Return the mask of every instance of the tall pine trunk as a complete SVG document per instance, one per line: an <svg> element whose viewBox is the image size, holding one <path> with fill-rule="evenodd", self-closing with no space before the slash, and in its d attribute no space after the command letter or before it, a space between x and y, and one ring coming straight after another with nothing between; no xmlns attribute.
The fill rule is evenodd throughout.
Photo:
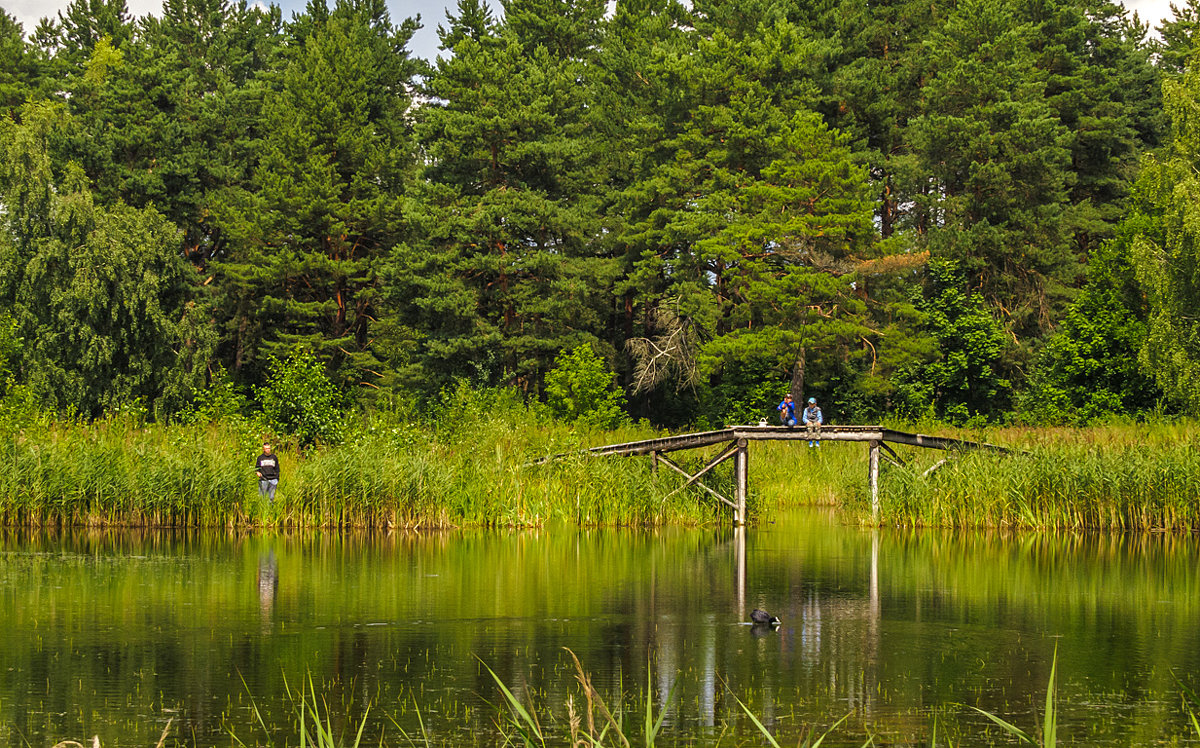
<svg viewBox="0 0 1200 748"><path fill-rule="evenodd" d="M794 402L799 404L804 402L803 398L804 386L804 378L806 358L806 347L801 347L798 355L793 367L790 391Z"/></svg>

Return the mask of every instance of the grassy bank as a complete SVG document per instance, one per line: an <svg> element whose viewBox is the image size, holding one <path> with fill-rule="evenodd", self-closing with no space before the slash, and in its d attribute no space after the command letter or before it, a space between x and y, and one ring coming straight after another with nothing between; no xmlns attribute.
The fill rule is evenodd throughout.
<svg viewBox="0 0 1200 748"><path fill-rule="evenodd" d="M645 425L603 431L556 421L540 407L528 407L512 393L461 391L438 407L381 411L348 425L343 443L306 448L243 418L191 425L148 424L129 414L89 423L43 421L0 429L0 524L15 525L202 527L225 526L369 527L536 526L560 522L582 525L659 525L727 521L728 511L697 488L676 492L683 479L668 470L654 476L648 459L569 457L539 467L527 464L546 455L576 452L587 447L661 435ZM1127 423L1081 429L1002 429L966 433L933 424L893 426L1002 444L1021 450L1019 456L974 452L957 455L929 474L925 472L948 453L897 446L905 466L885 465L881 474L881 522L894 526L1193 530L1200 527L1200 427L1191 422L1147 425ZM751 520L768 518L776 508L812 504L841 505L849 519L870 522L865 445L827 441L817 450L798 442L758 442L751 447ZM284 476L274 505L260 501L252 465L264 437L277 443ZM732 462L705 476L705 482L732 496ZM672 454L672 458L697 470L722 447Z"/></svg>
<svg viewBox="0 0 1200 748"><path fill-rule="evenodd" d="M905 450L900 453L911 462L905 467L886 465L880 473L881 522L904 526L1188 531L1200 529L1200 431L1194 423L1161 424L1121 424L1081 429L1006 429L966 436L1015 447L1021 454L1005 455L979 451L957 455L928 475L922 474L946 454L932 451ZM869 503L864 484L846 485L847 506L865 521L869 516Z"/></svg>
<svg viewBox="0 0 1200 748"><path fill-rule="evenodd" d="M678 482L655 480L647 460L568 458L543 466L527 467L531 459L613 441L647 438L657 434L644 426L600 433L557 421L511 397L491 393L426 413L402 412L380 413L352 426L342 445L304 449L243 420L189 426L145 424L132 417L116 417L87 424L50 422L6 431L0 443L0 522L8 525L135 526L230 526L251 524L317 527L366 527L527 526L558 522L592 525L701 523L716 518L718 510L686 491L667 498ZM283 470L279 493L271 506L258 499L253 463L264 436L277 443Z"/></svg>

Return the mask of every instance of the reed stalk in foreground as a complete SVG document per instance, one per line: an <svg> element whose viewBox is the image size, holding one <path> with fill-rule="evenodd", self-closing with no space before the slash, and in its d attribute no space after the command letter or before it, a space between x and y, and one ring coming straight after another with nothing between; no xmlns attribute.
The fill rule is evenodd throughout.
<svg viewBox="0 0 1200 748"><path fill-rule="evenodd" d="M1022 744L1038 746L1040 748L1054 748L1057 743L1057 712L1056 679L1057 651L1056 647L1052 662L1045 700L1042 729L1040 739L1036 739L1018 727L990 712L972 706L971 708L983 715L999 726L1008 734L1018 739Z"/></svg>
<svg viewBox="0 0 1200 748"><path fill-rule="evenodd" d="M570 745L591 748L631 748L634 744L651 748L657 744L667 711L654 714L653 668L648 668L643 719L627 719L622 706L624 699L618 694L613 708L596 687L572 650L564 648L572 660L582 706L576 707L575 693L566 696L566 726L521 700L486 663L480 661L503 696L503 703L494 705L499 713L494 723L505 745L544 746L562 744L567 737ZM294 708L295 733L285 735L285 742L307 748L361 748L371 705L367 705L357 720L349 716L337 720L309 677L307 684L297 694L285 688ZM1057 648L1052 658L1039 733L1033 735L992 712L969 706L1023 745L1053 748L1058 742ZM852 715L847 713L820 732L815 726L801 732L796 744L799 748L818 748L831 739ZM775 748L783 748L779 737L770 731L749 706L722 682L727 693L764 741ZM1185 712L1190 726L1200 738L1200 719L1196 715L1197 697L1176 675ZM938 707L931 712L931 728L927 736L930 748L942 745L952 748L958 744L950 733L939 729ZM441 743L427 732L419 708L420 742L427 747ZM251 695L254 714L269 745L272 735ZM410 747L419 743L400 727L394 718L388 718ZM263 744L260 740L247 742L231 731L231 741L240 746ZM52 748L86 748L83 744L69 740L58 743ZM862 748L876 744L877 734L868 733ZM172 725L169 721L156 748L162 747ZM335 733L334 721L347 725L342 735ZM640 735L630 730L626 725L640 725ZM100 748L100 738L94 737L90 748ZM716 739L720 746L727 734L724 730ZM381 734L377 745L388 745ZM843 745L847 736L838 737ZM673 689L666 700L671 701Z"/></svg>

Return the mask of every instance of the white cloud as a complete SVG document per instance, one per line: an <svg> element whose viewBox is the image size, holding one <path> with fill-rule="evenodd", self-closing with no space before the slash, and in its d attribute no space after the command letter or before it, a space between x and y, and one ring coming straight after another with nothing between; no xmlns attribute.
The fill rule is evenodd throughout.
<svg viewBox="0 0 1200 748"><path fill-rule="evenodd" d="M1126 0L1125 7L1131 11L1136 11L1141 19L1150 23L1152 28L1158 26L1162 19L1171 17L1170 0Z"/></svg>
<svg viewBox="0 0 1200 748"><path fill-rule="evenodd" d="M27 34L33 31L41 18L48 17L53 18L69 4L69 0L4 0L0 6L22 23L24 29ZM162 8L162 0L126 0L128 10L131 16L137 17L151 13L160 13Z"/></svg>

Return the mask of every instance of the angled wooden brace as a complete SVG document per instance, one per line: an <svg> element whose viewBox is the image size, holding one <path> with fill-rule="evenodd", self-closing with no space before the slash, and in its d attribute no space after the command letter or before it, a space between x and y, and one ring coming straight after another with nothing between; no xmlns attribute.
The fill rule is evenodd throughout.
<svg viewBox="0 0 1200 748"><path fill-rule="evenodd" d="M679 487L663 498L663 502L680 491L693 484L697 485L727 505L736 509L736 505L727 498L699 481L701 477L723 462L737 454L738 446L736 441L730 443L719 455L707 464L699 471L693 475L672 460L661 453L657 455L657 460L683 475L688 479L686 483Z"/></svg>

